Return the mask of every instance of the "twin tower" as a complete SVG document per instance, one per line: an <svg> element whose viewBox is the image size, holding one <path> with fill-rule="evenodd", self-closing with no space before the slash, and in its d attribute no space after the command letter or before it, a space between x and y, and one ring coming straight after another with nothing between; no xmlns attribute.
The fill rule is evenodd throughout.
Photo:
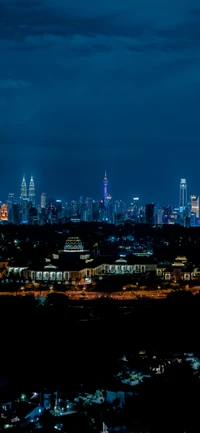
<svg viewBox="0 0 200 433"><path fill-rule="evenodd" d="M27 191L27 186L25 177L24 175L22 180L21 187L21 194L20 196L21 200L26 199L28 199L32 201L33 206L35 206L35 188L33 176L31 176L28 192Z"/></svg>

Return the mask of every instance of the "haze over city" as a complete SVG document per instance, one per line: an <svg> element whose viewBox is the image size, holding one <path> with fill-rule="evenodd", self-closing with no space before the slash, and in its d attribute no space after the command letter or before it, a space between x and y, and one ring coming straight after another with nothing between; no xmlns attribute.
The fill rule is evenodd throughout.
<svg viewBox="0 0 200 433"><path fill-rule="evenodd" d="M198 0L164 0L161 4L158 0L134 2L127 0L73 0L73 4L62 0L43 0L27 1L0 0L1 31L0 106L0 140L3 151L1 155L1 178L5 180L1 186L1 195L7 197L7 192L20 183L23 171L33 173L37 186L48 193L62 198L101 195L102 169L107 168L109 174L111 194L116 197L127 199L138 195L146 202L156 200L166 203L176 204L180 178L187 178L192 191L198 194L199 178L198 168L199 154L199 111L200 73L199 50L200 9Z"/></svg>

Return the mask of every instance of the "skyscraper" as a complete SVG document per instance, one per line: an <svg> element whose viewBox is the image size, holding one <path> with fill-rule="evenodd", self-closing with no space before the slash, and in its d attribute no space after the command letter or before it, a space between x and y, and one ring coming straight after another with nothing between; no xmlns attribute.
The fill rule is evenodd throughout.
<svg viewBox="0 0 200 433"><path fill-rule="evenodd" d="M154 223L154 204L152 203L150 204L146 204L145 209L146 223L150 225L153 225Z"/></svg>
<svg viewBox="0 0 200 433"><path fill-rule="evenodd" d="M46 193L42 193L41 196L41 209L45 208L46 206Z"/></svg>
<svg viewBox="0 0 200 433"><path fill-rule="evenodd" d="M29 211L31 207L31 200L28 198L23 198L22 200L20 212L20 224L28 224L29 220Z"/></svg>
<svg viewBox="0 0 200 433"><path fill-rule="evenodd" d="M13 203L12 206L12 223L18 225L20 224L20 205L17 203Z"/></svg>
<svg viewBox="0 0 200 433"><path fill-rule="evenodd" d="M104 198L103 196L104 200L104 203L108 202L107 201L107 195L108 195L107 191L108 185L108 181L106 171L105 169L104 180L103 178L104 192Z"/></svg>
<svg viewBox="0 0 200 433"><path fill-rule="evenodd" d="M29 187L29 198L32 202L32 206L35 207L35 188L33 176L31 176Z"/></svg>
<svg viewBox="0 0 200 433"><path fill-rule="evenodd" d="M9 193L8 196L7 204L8 210L8 218L11 223L12 220L12 205L14 202L14 193Z"/></svg>
<svg viewBox="0 0 200 433"><path fill-rule="evenodd" d="M27 198L27 188L26 184L25 175L24 175L22 180L21 187L21 193L20 198L22 199Z"/></svg>
<svg viewBox="0 0 200 433"><path fill-rule="evenodd" d="M162 225L163 223L163 210L160 206L157 210L157 223L158 225Z"/></svg>
<svg viewBox="0 0 200 433"><path fill-rule="evenodd" d="M3 221L8 221L8 209L6 204L2 204L0 211L0 220Z"/></svg>
<svg viewBox="0 0 200 433"><path fill-rule="evenodd" d="M195 213L197 219L198 217L199 219L199 197L195 196L197 195L193 195L191 196L190 197L190 209L192 213Z"/></svg>
<svg viewBox="0 0 200 433"><path fill-rule="evenodd" d="M186 209L187 205L187 186L186 179L181 179L180 182L180 192L179 205L180 211L184 211L182 210Z"/></svg>

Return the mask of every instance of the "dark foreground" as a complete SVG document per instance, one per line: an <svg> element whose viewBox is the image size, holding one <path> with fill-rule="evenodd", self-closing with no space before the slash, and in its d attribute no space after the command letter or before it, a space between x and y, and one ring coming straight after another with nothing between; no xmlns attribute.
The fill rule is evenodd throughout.
<svg viewBox="0 0 200 433"><path fill-rule="evenodd" d="M163 301L139 301L121 304L116 301L100 300L93 303L78 305L70 304L61 296L51 298L48 305L36 306L36 301L33 297L11 298L1 298L0 309L1 351L1 375L11 378L14 387L19 386L23 383L38 384L38 386L52 384L75 387L84 381L92 382L98 378L106 376L110 369L112 370L117 359L125 353L134 355L140 349L160 351L170 350L175 352L186 351L199 351L200 317L200 299L189 294L180 294Z"/></svg>
<svg viewBox="0 0 200 433"><path fill-rule="evenodd" d="M70 304L61 297L51 297L47 304L38 307L34 298L2 298L0 305L1 347L1 376L8 379L7 387L0 387L0 396L3 401L7 393L51 389L70 392L83 390L112 389L113 372L119 368L119 358L126 354L127 358L134 360L140 350L144 349L150 354L178 353L193 351L197 357L200 353L199 343L200 323L200 298L180 293L163 301L149 301L121 304L115 301L102 300L81 305ZM168 376L150 381L148 385L140 388L123 413L123 423L126 419L132 426L138 421L150 426L146 431L163 433L167 431L179 433L200 431L198 412L200 385L198 373L195 377L179 365L174 365L169 372Z"/></svg>

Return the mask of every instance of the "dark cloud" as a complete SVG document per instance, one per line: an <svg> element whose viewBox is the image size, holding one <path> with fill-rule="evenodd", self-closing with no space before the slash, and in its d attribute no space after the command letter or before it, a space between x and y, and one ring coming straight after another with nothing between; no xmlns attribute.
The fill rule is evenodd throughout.
<svg viewBox="0 0 200 433"><path fill-rule="evenodd" d="M31 82L27 81L16 80L8 79L2 80L4 79L0 79L0 89L17 89L31 87Z"/></svg>
<svg viewBox="0 0 200 433"><path fill-rule="evenodd" d="M49 179L46 183L47 192L62 190L62 195L71 197L82 193L83 178L87 194L95 196L98 186L98 179L105 165L116 183L112 191L115 196L122 196L125 189L130 196L137 189L145 199L162 198L161 172L171 173L171 179L188 176L193 178L194 185L198 183L198 172L188 166L188 152L194 152L198 161L200 134L199 130L200 64L199 46L200 40L200 15L197 0L135 0L74 0L70 2L65 0L0 0L0 141L5 150L2 158L5 169L17 164L16 173L24 172L26 166L28 170L37 172L42 185L42 178ZM162 200L174 200L173 186L168 178L169 186ZM15 181L15 169L11 173L9 189ZM65 187L70 182L70 190Z"/></svg>

